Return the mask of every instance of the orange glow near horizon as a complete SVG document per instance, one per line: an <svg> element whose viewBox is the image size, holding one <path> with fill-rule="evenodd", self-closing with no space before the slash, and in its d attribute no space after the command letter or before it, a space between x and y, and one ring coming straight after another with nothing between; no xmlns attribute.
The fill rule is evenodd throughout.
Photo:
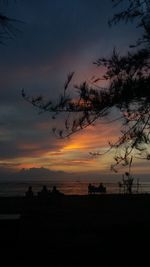
<svg viewBox="0 0 150 267"><path fill-rule="evenodd" d="M41 144L35 144L37 143L29 144L20 144L19 149L25 150L25 154L12 160L12 165L16 166L16 163L21 163L15 168L19 169L24 168L41 167L45 167L49 169L55 170L72 171L80 172L88 170L89 171L99 170L103 170L108 167L109 169L109 163L111 158L108 154L106 158L105 157L101 158L94 158L88 153L97 150L105 151L108 145L106 135L108 136L109 140L113 141L116 137L116 128L105 126L98 125L95 127L91 126L86 130L74 135L69 139L57 141L57 147L53 149L48 149L47 147L42 149Z"/></svg>
<svg viewBox="0 0 150 267"><path fill-rule="evenodd" d="M23 168L27 169L32 168L40 168L42 167L56 171L60 170L68 172L89 172L93 171L104 172L110 172L110 166L113 161L113 154L109 153L99 157L92 157L89 152L97 152L104 153L108 148L108 141L114 142L119 134L118 125L110 125L98 124L94 127L91 126L84 131L74 135L69 139L60 140L60 143L57 139L57 145L50 149L44 145L42 149L42 144L38 143L37 145L36 143L30 144L31 143L20 144L19 148L26 152L21 156L11 159L4 160L0 162L1 165L5 164L8 166L12 166L12 169L18 169L18 170ZM143 162L138 161L138 165L136 160L132 170L136 173L139 173L143 171L146 173L149 171L147 166L143 167ZM46 140L47 144L49 143L49 140Z"/></svg>

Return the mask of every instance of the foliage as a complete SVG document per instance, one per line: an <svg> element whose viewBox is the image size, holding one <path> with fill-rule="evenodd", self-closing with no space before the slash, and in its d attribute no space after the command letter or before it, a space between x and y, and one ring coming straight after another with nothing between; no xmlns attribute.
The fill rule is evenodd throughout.
<svg viewBox="0 0 150 267"><path fill-rule="evenodd" d="M84 81L80 86L75 86L77 93L77 97L72 97L68 89L74 73L70 73L64 87L63 93L59 98L57 104L55 104L50 101L44 101L43 97L29 97L22 89L22 96L29 102L44 112L55 112L54 119L59 113L63 113L67 114L65 121L65 130L53 129L53 131L61 137L69 136L74 133L94 124L97 120L105 117L110 114L114 107L118 109L121 114L120 118L123 119L122 124L121 136L114 144L110 144L110 149L115 148L115 164L112 165L112 169L116 170L115 167L120 164L132 166L131 165L133 157L140 157L150 160L149 146L150 142L150 95L149 91L150 81L150 0L129 0L127 9L119 13L115 14L111 21L108 21L110 25L118 23L122 20L126 22L136 20L137 27L141 27L143 30L143 35L137 40L136 44L132 45L132 50L128 52L125 56L121 56L114 48L111 58L101 58L94 62L97 66L105 69L105 74L101 78L93 77L91 80L92 85ZM97 86L98 82L102 79L108 82L108 86L104 88ZM115 7L121 4L125 0L112 0Z"/></svg>
<svg viewBox="0 0 150 267"><path fill-rule="evenodd" d="M17 23L21 21L12 18L4 14L2 10L3 5L8 5L8 1L6 0L1 1L3 0L1 0L0 3L0 44L5 44L5 41L8 39L10 39L16 36L16 34L18 31L18 30L15 25Z"/></svg>

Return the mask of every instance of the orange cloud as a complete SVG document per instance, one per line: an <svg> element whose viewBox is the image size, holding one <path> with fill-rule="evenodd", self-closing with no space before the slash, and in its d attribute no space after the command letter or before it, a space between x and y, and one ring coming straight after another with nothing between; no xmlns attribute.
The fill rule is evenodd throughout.
<svg viewBox="0 0 150 267"><path fill-rule="evenodd" d="M101 171L108 170L113 159L111 154L107 154L101 157L95 158L90 155L89 152L96 152L94 151L103 152L108 149L108 141L115 142L116 137L119 133L118 126L117 124L98 124L94 127L91 126L86 129L74 135L69 139L58 140L50 147L48 146L49 140L44 140L44 145L42 139L40 143L32 143L34 144L27 143L19 145L19 149L23 150L23 154L12 160L13 163L21 163L18 168L45 167L55 170L74 171L78 172L87 171ZM38 125L41 127L41 124Z"/></svg>
<svg viewBox="0 0 150 267"><path fill-rule="evenodd" d="M95 150L96 149L108 147L108 141L115 142L119 131L116 126L118 125L111 125L111 127L107 125L96 124L98 125L94 127L90 126L88 129L81 132L73 136L69 141L62 149L63 152L69 151L73 151L77 150L80 151L84 151L93 149Z"/></svg>

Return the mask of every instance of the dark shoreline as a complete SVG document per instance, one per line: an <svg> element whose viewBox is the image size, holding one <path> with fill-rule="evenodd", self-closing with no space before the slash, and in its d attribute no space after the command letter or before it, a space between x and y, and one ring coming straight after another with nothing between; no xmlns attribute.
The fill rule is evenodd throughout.
<svg viewBox="0 0 150 267"><path fill-rule="evenodd" d="M36 196L31 199L27 199L26 197L0 197L0 214L20 214L20 221L26 221L27 217L32 222L36 218L37 222L42 216L47 218L48 221L49 217L55 221L62 220L62 224L67 222L71 217L73 225L75 220L79 224L78 218L82 221L89 224L94 219L101 225L109 226L116 225L120 226L125 225L129 225L132 223L150 223L150 194L108 194L104 195L74 195L52 196L48 198L44 199L40 199ZM33 238L29 234L28 239Z"/></svg>
<svg viewBox="0 0 150 267"><path fill-rule="evenodd" d="M47 198L38 198L38 196L37 195L32 198L27 198L24 196L1 196L0 199L0 214L5 213L13 213L22 212L24 207L29 207L29 203L32 206L41 208L41 203L43 208L44 208L44 206L51 208L51 205L61 203L65 205L70 204L75 206L76 205L82 205L77 207L80 209L83 205L90 204L94 206L92 207L102 204L104 209L108 207L113 209L115 206L119 208L121 204L129 204L129 202L133 204L135 208L139 208L137 206L139 203L140 205L145 204L150 204L150 195L149 193L127 194L116 193L114 194L108 194L76 195L53 195Z"/></svg>
<svg viewBox="0 0 150 267"><path fill-rule="evenodd" d="M58 197L52 197L40 200L36 197L30 200L23 197L0 197L0 214L21 214L20 220L0 220L0 236L2 244L7 244L8 249L8 243L13 251L13 247L19 251L24 245L29 253L34 250L42 255L53 258L55 262L52 266L80 266L79 263L74 264L78 258L84 258L84 266L87 266L86 261L91 252L98 257L103 254L108 262L107 254L115 255L127 253L123 263L117 266L130 266L129 261L127 264L126 260L130 253L130 257L138 251L147 248L147 243L150 239L150 194L135 194L131 195L115 194L107 195L64 196ZM75 256L74 262L66 264L66 257L62 258L68 253L67 259ZM101 266L108 266L106 263ZM109 266L114 266L110 264Z"/></svg>

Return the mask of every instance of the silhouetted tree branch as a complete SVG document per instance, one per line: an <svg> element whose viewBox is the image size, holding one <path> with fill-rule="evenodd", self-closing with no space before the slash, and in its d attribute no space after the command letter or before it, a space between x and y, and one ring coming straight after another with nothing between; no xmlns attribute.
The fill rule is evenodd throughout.
<svg viewBox="0 0 150 267"><path fill-rule="evenodd" d="M16 36L16 34L18 31L17 27L15 26L19 21L19 23L22 22L13 18L11 18L8 16L4 14L3 13L2 9L2 5L4 5L8 4L9 1L4 0L4 1L1 0L0 3L0 44L4 44L5 42L5 40L10 39Z"/></svg>
<svg viewBox="0 0 150 267"><path fill-rule="evenodd" d="M112 169L116 170L115 167L120 164L127 165L131 167L133 156L144 158L149 160L150 158L149 146L150 142L150 57L150 0L130 0L127 9L115 15L109 22L110 25L115 24L123 20L126 22L132 21L136 19L137 27L142 27L143 31L142 37L138 39L136 44L132 46L133 50L122 57L114 48L111 58L100 58L93 63L100 67L105 68L105 74L100 78L94 77L91 79L92 87L88 82L84 82L79 86L75 86L77 93L77 97L72 97L69 93L69 86L74 73L69 74L66 82L64 86L63 94L59 98L57 104L55 104L48 100L44 101L43 97L29 97L22 89L22 96L29 102L43 112L50 112L55 113L54 117L60 113L68 114L65 120L65 130L53 129L53 131L61 137L66 137L87 127L94 124L97 120L106 117L109 113L110 115L113 108L117 108L122 115L122 128L120 138L113 144L110 143L110 149L114 148L116 152L115 157L115 164L112 165ZM103 88L99 86L94 86L102 79L103 79L109 82L107 87ZM117 6L125 0L112 0L115 6Z"/></svg>

